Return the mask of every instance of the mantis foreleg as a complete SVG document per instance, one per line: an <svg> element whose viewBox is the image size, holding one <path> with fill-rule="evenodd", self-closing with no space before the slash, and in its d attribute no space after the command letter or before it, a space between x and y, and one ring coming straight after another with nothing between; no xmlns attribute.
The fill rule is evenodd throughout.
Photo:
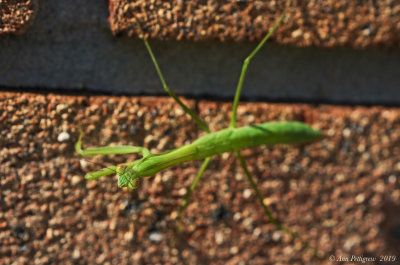
<svg viewBox="0 0 400 265"><path fill-rule="evenodd" d="M87 149L83 150L82 147L82 141L81 141L83 134L81 133L75 145L75 149L77 153L83 156L107 155L114 154L123 154L140 153L145 157L151 154L149 150L147 148L135 146L114 146L100 147Z"/></svg>
<svg viewBox="0 0 400 265"><path fill-rule="evenodd" d="M147 148L134 146L112 146L92 148L83 150L82 147L82 138L83 134L81 133L75 145L75 151L79 154L83 156L107 155L114 154L120 154L141 153L145 157L151 154ZM99 178L103 176L111 175L116 173L117 166L109 166L111 167L104 168L98 171L94 172L90 172L85 175L85 179L92 180ZM135 162L125 163L125 165L132 166Z"/></svg>

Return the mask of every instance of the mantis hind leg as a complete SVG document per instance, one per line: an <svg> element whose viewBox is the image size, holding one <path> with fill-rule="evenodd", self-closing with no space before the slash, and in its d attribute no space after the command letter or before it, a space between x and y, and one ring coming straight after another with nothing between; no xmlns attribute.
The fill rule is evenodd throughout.
<svg viewBox="0 0 400 265"><path fill-rule="evenodd" d="M236 127L236 123L237 109L239 102L243 84L247 71L248 66L251 60L263 46L269 38L276 30L281 23L285 15L285 11L282 15L263 39L251 53L244 60L241 72L237 86L232 108L232 114L230 123L230 127L232 128Z"/></svg>
<svg viewBox="0 0 400 265"><path fill-rule="evenodd" d="M296 233L284 226L275 218L273 216L271 212L265 203L256 183L255 183L254 179L248 169L246 161L245 161L240 152L241 151L235 151L236 155L250 183L256 194L256 196L262 206L265 213L271 223L275 225L278 229L290 235L292 238L300 240L300 241L303 245L305 247L313 251L316 256L318 256L318 251L315 247L311 246L308 242L304 240Z"/></svg>

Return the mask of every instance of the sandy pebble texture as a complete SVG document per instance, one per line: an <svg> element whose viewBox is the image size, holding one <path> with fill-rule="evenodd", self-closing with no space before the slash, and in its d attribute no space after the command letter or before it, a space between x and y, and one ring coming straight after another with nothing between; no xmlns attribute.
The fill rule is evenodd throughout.
<svg viewBox="0 0 400 265"><path fill-rule="evenodd" d="M0 0L0 34L20 34L24 32L31 23L37 10L38 5L37 0L24 0L20 1L12 0Z"/></svg>
<svg viewBox="0 0 400 265"><path fill-rule="evenodd" d="M400 4L399 0L373 1L345 0L347 1L325 0L303 1L299 0L291 1L229 0L221 1L194 1L172 0L168 1L154 0L109 0L110 14L109 20L113 33L117 35L122 34L136 37L138 32L134 22L136 16L145 30L152 38L163 39L169 39L237 41L259 41L268 31L282 14L283 10L287 7L287 17L273 38L277 43L299 46L315 46L328 47L349 46L354 48L377 47L399 47L400 39Z"/></svg>
<svg viewBox="0 0 400 265"><path fill-rule="evenodd" d="M238 111L240 125L251 124L273 120L296 120L303 121L323 131L325 138L319 142L305 146L260 147L241 151L255 177L265 201L278 219L318 249L323 257L318 259L298 241L279 231L268 222L243 172L232 154L225 154L214 158L195 192L185 214L182 234L178 237L174 234L178 208L202 162L194 161L175 166L143 180L137 190L119 189L114 176L92 181L84 181L83 176L86 172L110 165L136 159L135 155L101 157L94 157L83 160L73 152L80 128L84 131L84 147L123 144L146 146L153 152L164 151L190 142L203 135L185 113L170 98L136 97L72 96L8 93L2 92L0 99L0 264L261 264L333 264L327 259L331 254L338 258L354 255L379 258L383 255L400 255L400 109L384 107L360 107L294 104L247 103L240 104ZM186 100L215 131L228 125L231 103Z"/></svg>

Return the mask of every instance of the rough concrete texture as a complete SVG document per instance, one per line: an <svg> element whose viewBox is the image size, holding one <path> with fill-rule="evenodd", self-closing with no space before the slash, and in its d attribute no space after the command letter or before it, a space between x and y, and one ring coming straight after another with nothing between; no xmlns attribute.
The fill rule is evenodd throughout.
<svg viewBox="0 0 400 265"><path fill-rule="evenodd" d="M40 89L45 91L102 92L117 94L162 94L163 90L141 40L125 38L116 38L112 36L107 19L109 14L107 5L104 1L90 0L85 1L71 0L69 1L42 1L33 24L25 34L18 36L1 36L0 41L0 86L9 90L28 89ZM243 92L244 99L264 99L290 101L391 104L400 104L400 91L398 87L400 76L400 50L354 50L345 48L335 49L284 47L271 44L265 47L254 59L251 63ZM150 41L169 84L177 93L192 97L202 95L231 98L233 96L242 61L255 44L238 43L202 42L198 43L172 41L168 42Z"/></svg>
<svg viewBox="0 0 400 265"><path fill-rule="evenodd" d="M31 24L37 10L38 4L36 0L24 0L20 1L10 0L0 0L0 35L5 34L22 34L28 27Z"/></svg>
<svg viewBox="0 0 400 265"><path fill-rule="evenodd" d="M323 47L350 46L355 48L376 47L400 47L400 4L398 0L377 1L341 0L321 0L305 1L301 0L273 1L245 0L204 1L198 0L193 1L173 0L168 1L156 0L110 0L110 23L114 34L138 35L138 30L134 21L138 20L146 31L153 38L164 39L212 40L217 39L223 41L241 41L245 40L260 41L286 9L286 19L273 38L280 44L289 44L297 46L314 46Z"/></svg>
<svg viewBox="0 0 400 265"><path fill-rule="evenodd" d="M174 234L179 206L200 166L200 161L187 162L167 169L151 177L143 179L138 189L133 191L118 188L115 176L86 182L82 177L86 172L135 159L134 155L87 158L90 162L83 160L74 153L74 145L81 127L85 133L83 141L84 147L120 144L146 146L153 152L165 151L193 141L203 134L173 100L166 98L105 97L101 96L81 97L8 93L0 93L0 264L250 264L342 264L337 260L351 257L376 258L375 262L355 262L347 264L384 264L378 261L384 256L400 258L400 108L323 106L254 103L239 105L239 126L275 120L300 120L322 130L325 136L321 141L305 146L282 146L253 148L242 152L258 184L265 202L278 219L320 251L322 258L317 258L298 241L279 231L268 222L242 170L232 154L225 154L214 158L195 191L184 217L183 234L177 238ZM228 125L231 103L187 101L210 126L212 132ZM331 255L335 255L336 263L329 260Z"/></svg>

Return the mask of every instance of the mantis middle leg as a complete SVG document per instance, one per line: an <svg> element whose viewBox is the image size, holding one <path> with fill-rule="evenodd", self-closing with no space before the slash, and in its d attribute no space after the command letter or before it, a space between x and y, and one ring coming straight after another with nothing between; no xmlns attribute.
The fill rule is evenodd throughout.
<svg viewBox="0 0 400 265"><path fill-rule="evenodd" d="M201 120L199 116L192 111L180 100L170 88L167 84L164 78L161 70L156 59L149 43L138 22L138 28L141 33L144 43L154 65L156 69L159 78L162 84L164 89L183 109L187 113L191 116L191 117L201 129L207 133L210 133L208 126ZM179 211L178 218L178 231L179 229L179 224L182 220L183 212L187 205L192 193L196 187L197 184L201 178L209 163L212 158L206 158L203 162L201 167L197 175L184 199L181 204Z"/></svg>

